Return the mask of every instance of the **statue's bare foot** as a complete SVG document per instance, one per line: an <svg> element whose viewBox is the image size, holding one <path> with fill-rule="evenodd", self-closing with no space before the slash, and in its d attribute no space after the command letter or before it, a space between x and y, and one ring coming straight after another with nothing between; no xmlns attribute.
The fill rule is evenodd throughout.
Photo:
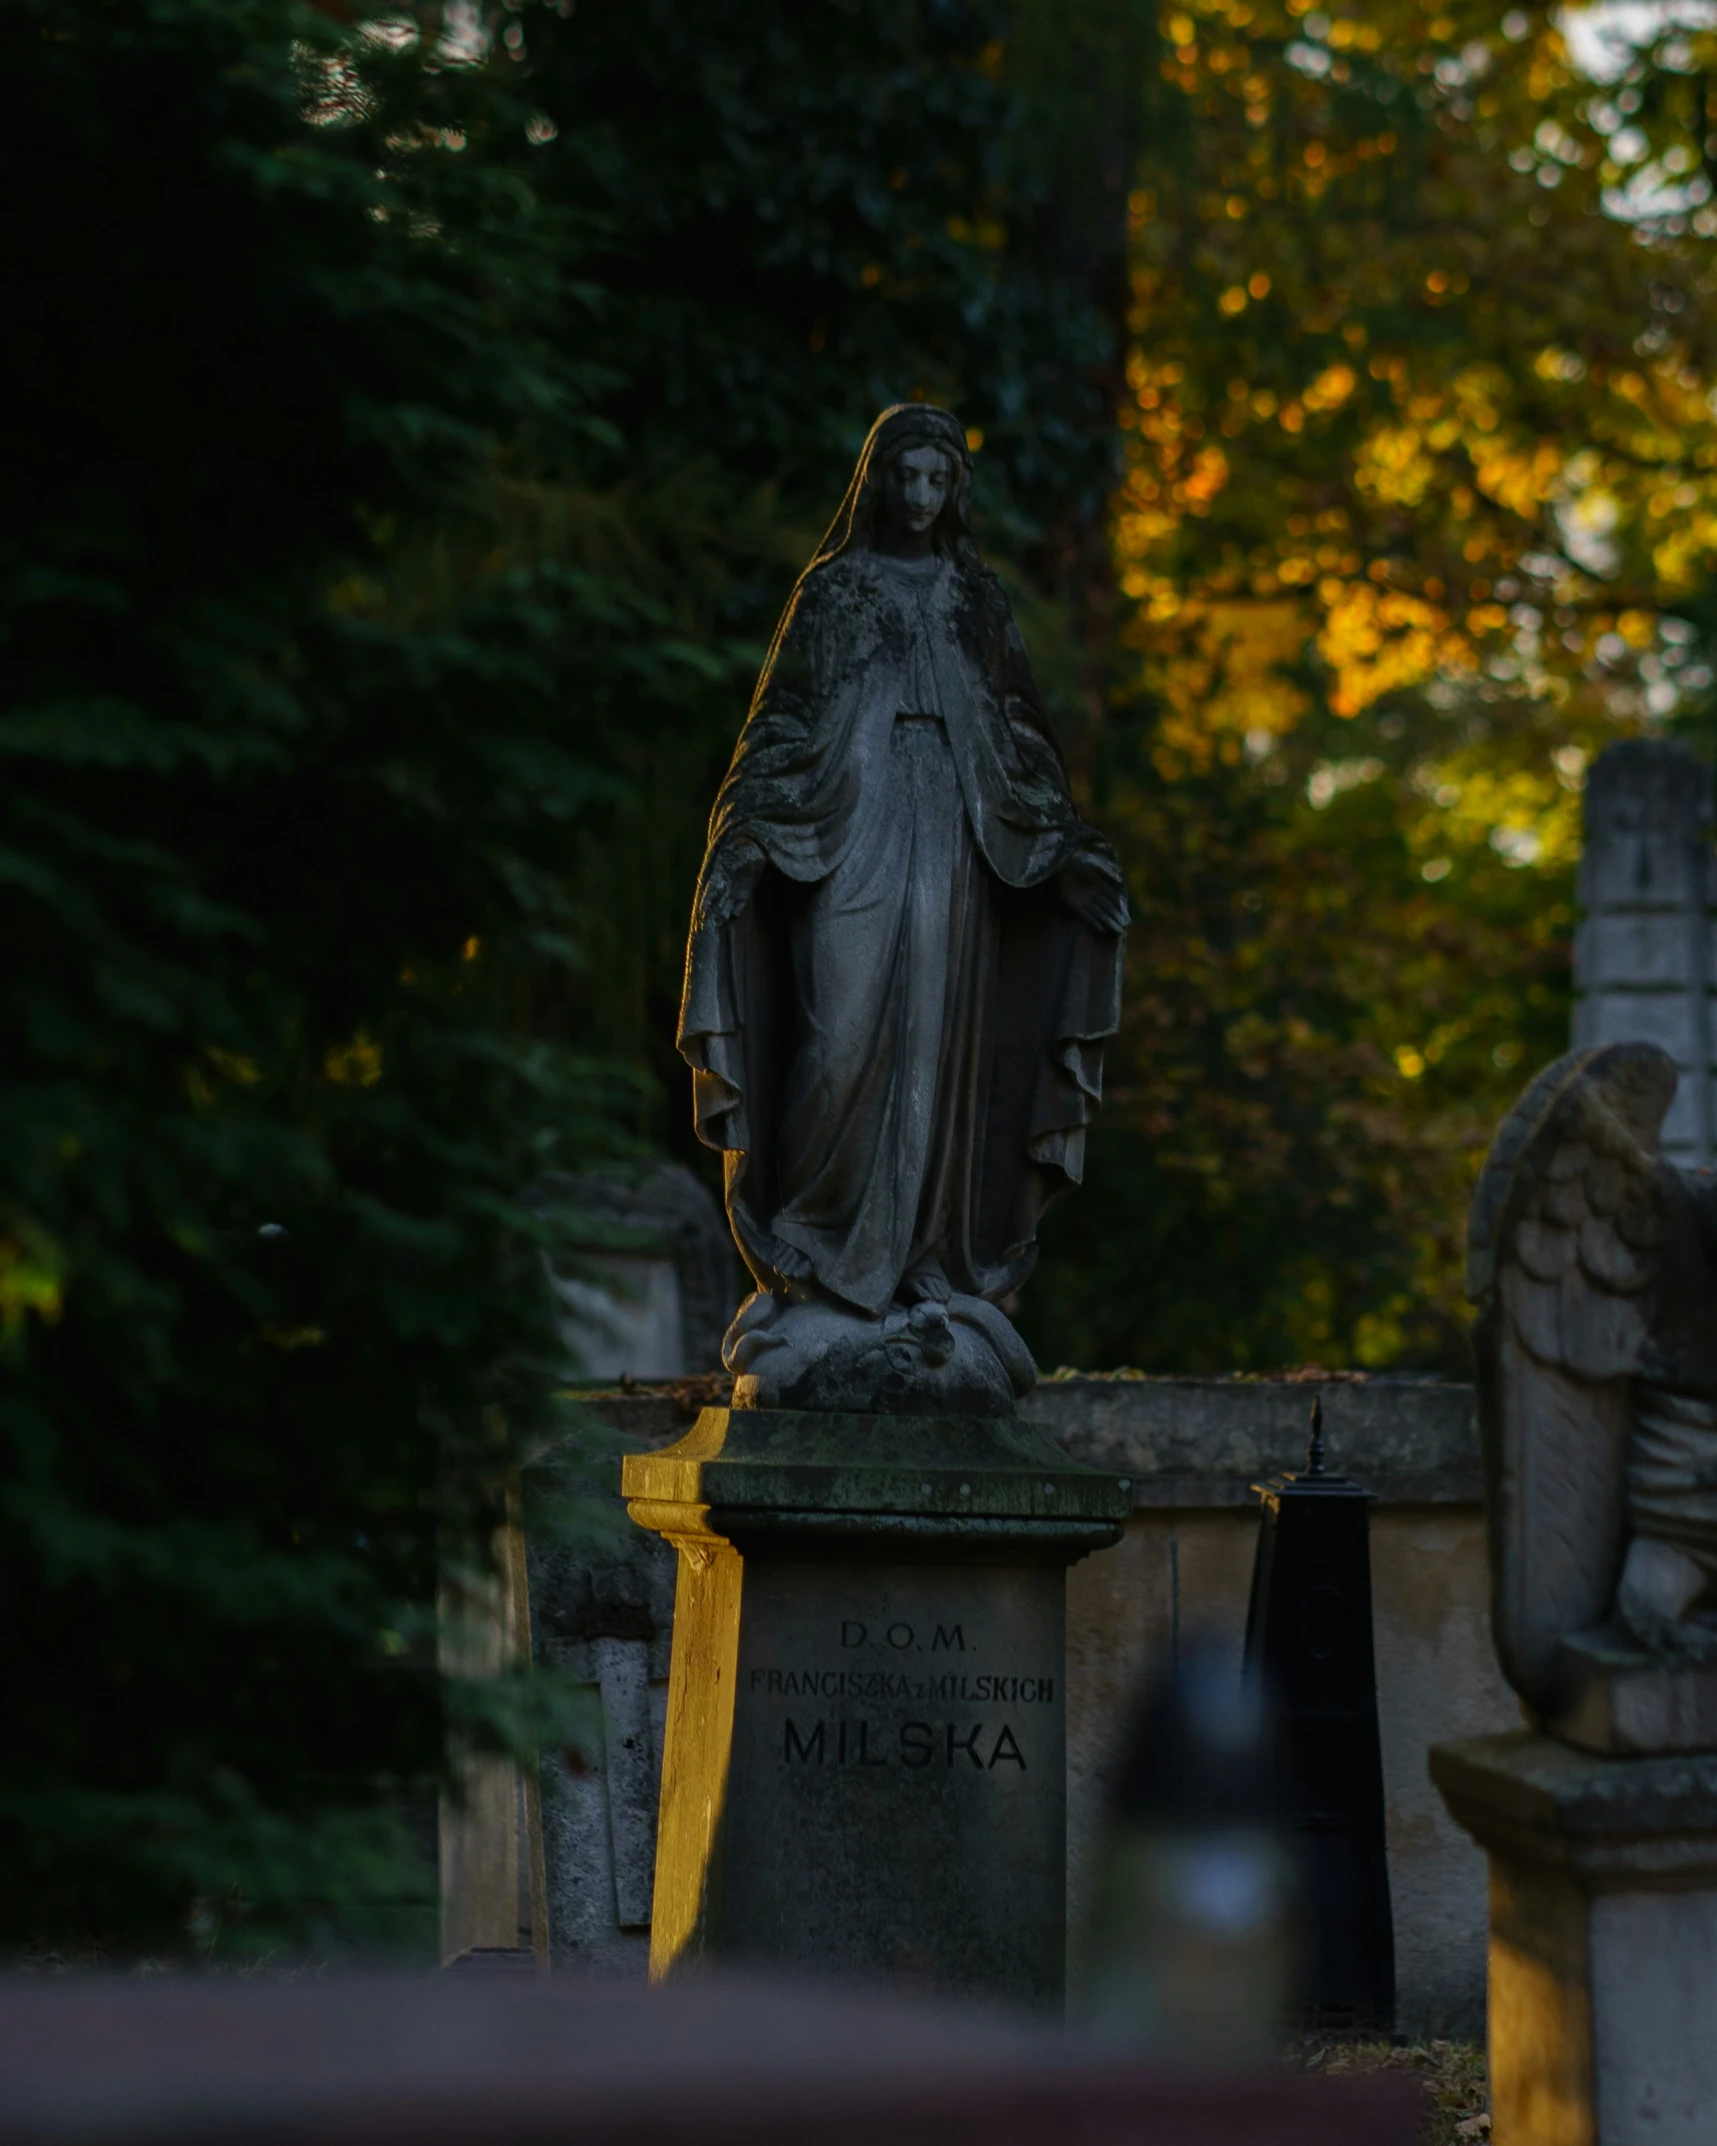
<svg viewBox="0 0 1717 2146"><path fill-rule="evenodd" d="M952 1286L939 1261L931 1256L919 1261L902 1280L898 1296L910 1305L925 1302L947 1303L953 1295Z"/></svg>
<svg viewBox="0 0 1717 2146"><path fill-rule="evenodd" d="M1684 1625L1710 1586L1712 1576L1703 1561L1677 1545L1641 1535L1629 1545L1617 1597L1617 1609L1622 1623L1635 1637L1651 1646L1671 1638L1676 1627Z"/></svg>

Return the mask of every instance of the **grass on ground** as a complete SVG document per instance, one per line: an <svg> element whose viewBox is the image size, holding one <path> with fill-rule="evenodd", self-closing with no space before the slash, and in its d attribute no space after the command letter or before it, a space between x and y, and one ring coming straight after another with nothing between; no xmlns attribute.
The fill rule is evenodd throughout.
<svg viewBox="0 0 1717 2146"><path fill-rule="evenodd" d="M1484 2146L1490 2136L1486 2056L1481 2044L1437 2039L1424 2044L1399 2046L1383 2041L1364 2041L1331 2036L1308 2036L1296 2052L1304 2068L1328 2076L1383 2072L1404 2073L1422 2082L1427 2094L1427 2117L1420 2146Z"/></svg>

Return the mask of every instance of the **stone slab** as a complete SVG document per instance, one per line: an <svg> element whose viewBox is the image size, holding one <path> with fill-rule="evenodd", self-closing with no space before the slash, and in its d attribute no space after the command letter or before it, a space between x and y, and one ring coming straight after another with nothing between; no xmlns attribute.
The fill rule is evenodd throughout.
<svg viewBox="0 0 1717 2146"><path fill-rule="evenodd" d="M939 1555L990 1555L1009 1543L1037 1543L1047 1556L1057 1554L1063 1535L1072 1554L1113 1542L1130 1508L1130 1483L1071 1460L1040 1428L1010 1419L874 1417L816 1412L705 1408L691 1432L669 1448L625 1458L621 1482L635 1520L676 1540L671 1509L705 1509L724 1538L755 1548L766 1537L823 1536L891 1555L911 1537L935 1541Z"/></svg>
<svg viewBox="0 0 1717 2146"><path fill-rule="evenodd" d="M1066 1459L1118 1474L1129 1483L1133 1508L1257 1507L1253 1482L1304 1464L1309 1411L1315 1397L1323 1402L1328 1467L1362 1481L1381 1504L1478 1504L1482 1497L1475 1396L1469 1383L1389 1376L1203 1378L1082 1373L1046 1377L1020 1408L1019 1421L1049 1435ZM714 1378L669 1386L586 1390L588 1405L605 1421L641 1443L665 1444L684 1437L703 1406L725 1405L730 1382Z"/></svg>
<svg viewBox="0 0 1717 2146"><path fill-rule="evenodd" d="M1468 1385L1429 1379L1359 1378L1190 1378L1078 1375L1045 1379L1021 1409L1024 1420L1043 1427L1070 1456L1128 1478L1135 1507L1257 1506L1254 1482L1304 1466L1308 1419L1315 1398L1323 1403L1327 1469L1357 1479L1384 1504L1477 1503L1482 1496L1474 1390Z"/></svg>
<svg viewBox="0 0 1717 2146"><path fill-rule="evenodd" d="M1700 1012L1694 995L1686 991L1611 989L1593 992L1578 1003L1577 1048L1590 1048L1620 1042L1641 1041L1657 1044L1684 1070L1697 1064L1700 1056ZM1704 1036L1710 1036L1710 1014L1704 1014Z"/></svg>
<svg viewBox="0 0 1717 2146"><path fill-rule="evenodd" d="M1443 1743L1429 1754L1432 1777L1460 1823L1488 1850L1572 1872L1589 1889L1646 1882L1717 1884L1717 1753L1622 1759L1594 1756L1530 1730Z"/></svg>
<svg viewBox="0 0 1717 2146"><path fill-rule="evenodd" d="M1431 1773L1456 1817L1490 1857L1489 2030L1493 2136L1498 2146L1708 2146L1717 2128L1717 1756L1604 1759L1525 1731L1435 1747Z"/></svg>
<svg viewBox="0 0 1717 2146"><path fill-rule="evenodd" d="M1685 989L1696 981L1695 960L1703 937L1692 929L1685 909L1642 913L1598 913L1584 918L1576 932L1574 954L1575 988L1588 993L1610 989Z"/></svg>

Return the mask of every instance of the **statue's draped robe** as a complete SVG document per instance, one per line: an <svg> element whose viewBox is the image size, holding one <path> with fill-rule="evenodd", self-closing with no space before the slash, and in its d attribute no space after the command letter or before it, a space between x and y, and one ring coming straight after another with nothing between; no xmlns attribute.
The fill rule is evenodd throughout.
<svg viewBox="0 0 1717 2146"><path fill-rule="evenodd" d="M850 548L805 575L784 618L714 811L688 954L679 1046L693 1068L699 1137L725 1152L727 1205L735 1235L760 1286L778 1289L777 1247L794 1246L829 1293L872 1314L886 1308L919 1260L937 1258L955 1290L998 1300L1029 1274L1043 1205L1082 1174L1085 1123L1100 1090L1100 1043L1118 1024L1122 939L1082 923L1053 884L1077 855L1120 883L1108 845L1077 817L1038 703L1022 641L999 583L983 567L939 556L909 563ZM721 895L749 835L770 864L737 915L721 920Z"/></svg>

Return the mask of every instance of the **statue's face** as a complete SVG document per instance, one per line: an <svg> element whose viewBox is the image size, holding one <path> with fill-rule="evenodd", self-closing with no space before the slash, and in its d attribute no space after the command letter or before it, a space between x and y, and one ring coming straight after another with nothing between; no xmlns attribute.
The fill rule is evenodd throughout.
<svg viewBox="0 0 1717 2146"><path fill-rule="evenodd" d="M928 531L940 514L949 496L952 474L948 456L932 445L903 450L890 464L884 476L884 501L886 513L895 526L916 536Z"/></svg>

